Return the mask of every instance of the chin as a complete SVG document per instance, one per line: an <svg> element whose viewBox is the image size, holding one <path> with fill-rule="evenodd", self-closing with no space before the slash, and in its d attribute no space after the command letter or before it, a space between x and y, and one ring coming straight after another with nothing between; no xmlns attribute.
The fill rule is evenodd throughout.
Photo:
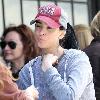
<svg viewBox="0 0 100 100"><path fill-rule="evenodd" d="M46 48L46 45L38 44L38 47L42 49L42 48Z"/></svg>
<svg viewBox="0 0 100 100"><path fill-rule="evenodd" d="M11 61L13 60L12 57L5 57L6 60Z"/></svg>
<svg viewBox="0 0 100 100"><path fill-rule="evenodd" d="M48 48L44 46L39 46L39 48L44 49Z"/></svg>

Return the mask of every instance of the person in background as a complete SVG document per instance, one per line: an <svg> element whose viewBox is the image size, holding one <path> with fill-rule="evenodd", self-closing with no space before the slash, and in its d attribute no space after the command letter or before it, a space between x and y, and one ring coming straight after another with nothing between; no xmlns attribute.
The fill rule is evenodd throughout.
<svg viewBox="0 0 100 100"><path fill-rule="evenodd" d="M61 46L66 49L79 49L79 45L76 37L75 32L72 26L68 23L67 24L67 28L66 33L64 37L64 38L59 41Z"/></svg>
<svg viewBox="0 0 100 100"><path fill-rule="evenodd" d="M24 65L25 64L30 60L34 58L38 55L39 51L37 46L36 43L34 34L31 29L27 26L23 24L22 24L18 26L12 26L5 29L2 36L0 44L2 50L2 54L8 66L12 66L11 67L12 74L14 78L18 78L19 73L21 69Z"/></svg>
<svg viewBox="0 0 100 100"><path fill-rule="evenodd" d="M15 85L17 84L12 81L15 80L12 76L11 72L1 61L1 60L4 61L0 58L0 100L16 100L14 99L19 100L37 100L38 98L38 92L35 88L31 86L29 87L25 90L19 90L17 85Z"/></svg>
<svg viewBox="0 0 100 100"><path fill-rule="evenodd" d="M59 41L59 40L63 38L66 33L67 25L68 22L66 13L64 11L62 8L53 4L50 5L46 5L39 8L39 11L34 20L31 21L31 24L35 24L35 34L38 47L41 49L41 56L39 56L32 60L23 67L19 74L19 78L18 83L19 88L24 89L25 89L31 85L33 85L38 89L39 93L39 100L95 100L95 94L93 80L92 69L87 56L85 53L79 50L73 49L65 49L60 46Z"/></svg>
<svg viewBox="0 0 100 100"><path fill-rule="evenodd" d="M79 46L80 49L82 50L88 46L88 44L89 46L92 40L93 40L93 36L91 34L90 27L86 25L82 24L79 24L74 26L75 33Z"/></svg>
<svg viewBox="0 0 100 100"><path fill-rule="evenodd" d="M94 78L93 76L94 80L94 83L96 96L96 100L100 100L100 11L98 11L98 12L94 17L91 23L91 30L92 36L95 38L91 41L90 45L83 50L88 56L92 67L93 74Z"/></svg>

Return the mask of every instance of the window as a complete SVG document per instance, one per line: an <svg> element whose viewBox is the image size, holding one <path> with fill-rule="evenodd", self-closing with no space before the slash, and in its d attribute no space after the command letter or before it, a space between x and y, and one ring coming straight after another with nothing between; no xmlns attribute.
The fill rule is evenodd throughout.
<svg viewBox="0 0 100 100"><path fill-rule="evenodd" d="M12 25L13 24L17 25L21 23L21 19L20 10L20 0L4 0L5 14L5 22L6 26Z"/></svg>
<svg viewBox="0 0 100 100"><path fill-rule="evenodd" d="M40 6L41 6L49 4L54 4L55 2L53 0L51 1L46 2L48 1L42 1L40 2Z"/></svg>
<svg viewBox="0 0 100 100"><path fill-rule="evenodd" d="M73 25L78 24L87 24L87 25L89 24L89 20L90 16L88 15L92 14L88 12L88 3L89 1L87 0L0 0L0 32L4 31L3 30L3 26L5 29L5 25L6 27L9 26L11 24L19 25L20 24L23 22L25 24L29 26L33 29L34 25L30 25L30 21L34 19L38 11L38 7L41 6L46 5L52 3L52 4L56 4L60 6L65 10L68 15L68 22ZM2 5L2 1L4 2L4 17L3 14ZM5 23L3 22L4 20L5 22Z"/></svg>
<svg viewBox="0 0 100 100"><path fill-rule="evenodd" d="M68 16L68 21L71 25L72 23L72 12L71 3L67 2L58 2L57 4L63 8L64 10L64 12L65 10Z"/></svg>
<svg viewBox="0 0 100 100"><path fill-rule="evenodd" d="M61 1L72 1L70 0L58 0Z"/></svg>
<svg viewBox="0 0 100 100"><path fill-rule="evenodd" d="M83 2L87 2L87 0L72 0L74 1Z"/></svg>
<svg viewBox="0 0 100 100"><path fill-rule="evenodd" d="M36 1L27 1L29 0L21 2L23 3L23 22L27 25L31 27L33 30L33 25L30 25L30 21L34 19L37 13L38 9L38 2Z"/></svg>
<svg viewBox="0 0 100 100"><path fill-rule="evenodd" d="M1 0L0 1L0 37L1 37L3 30L3 18L2 15L3 17L2 12L2 4Z"/></svg>
<svg viewBox="0 0 100 100"><path fill-rule="evenodd" d="M68 19L69 23L73 25L74 23L74 25L77 24L84 24L88 25L89 21L88 12L88 4L87 0L68 0L70 1L66 0L58 0L57 4L61 6L66 12L68 15Z"/></svg>
<svg viewBox="0 0 100 100"><path fill-rule="evenodd" d="M86 4L76 4L78 3L74 4L74 20L75 24L84 24L88 25L89 21L88 20L88 9Z"/></svg>

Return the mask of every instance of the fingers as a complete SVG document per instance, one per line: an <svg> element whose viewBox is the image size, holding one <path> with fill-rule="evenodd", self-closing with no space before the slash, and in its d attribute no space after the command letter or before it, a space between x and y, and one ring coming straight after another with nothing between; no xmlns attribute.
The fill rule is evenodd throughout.
<svg viewBox="0 0 100 100"><path fill-rule="evenodd" d="M42 63L42 67L41 65L43 71L45 72L45 71L51 67L53 67L53 65L56 61L57 62L58 57L52 54L46 54L48 55L43 55Z"/></svg>

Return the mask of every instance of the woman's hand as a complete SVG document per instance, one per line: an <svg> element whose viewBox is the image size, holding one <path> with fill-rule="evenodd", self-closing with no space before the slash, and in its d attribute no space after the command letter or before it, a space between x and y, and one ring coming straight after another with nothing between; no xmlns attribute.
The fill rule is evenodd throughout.
<svg viewBox="0 0 100 100"><path fill-rule="evenodd" d="M43 55L42 62L42 66L41 66L43 71L45 72L46 70L54 66L51 66L57 61L58 57L52 54L45 54L47 55Z"/></svg>
<svg viewBox="0 0 100 100"><path fill-rule="evenodd" d="M38 100L39 96L39 94L36 88L32 85L25 90L26 95L28 98L28 100Z"/></svg>

